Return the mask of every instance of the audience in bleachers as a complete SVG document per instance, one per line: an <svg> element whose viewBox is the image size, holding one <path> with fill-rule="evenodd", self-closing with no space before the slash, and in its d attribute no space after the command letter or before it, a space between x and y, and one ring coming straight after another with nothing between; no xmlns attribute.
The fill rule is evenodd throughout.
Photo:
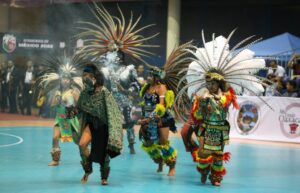
<svg viewBox="0 0 300 193"><path fill-rule="evenodd" d="M264 96L272 96L291 97L299 97L298 91L300 85L296 83L298 79L292 75L288 76L285 69L281 66L274 60L272 60L268 65L267 63L268 69L267 76L266 78L271 81L270 82L266 81L265 83L269 86L266 86Z"/></svg>

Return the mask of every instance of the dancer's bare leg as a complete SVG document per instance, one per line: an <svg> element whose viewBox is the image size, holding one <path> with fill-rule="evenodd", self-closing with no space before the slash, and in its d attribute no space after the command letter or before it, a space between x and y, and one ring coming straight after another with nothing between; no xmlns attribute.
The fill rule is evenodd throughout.
<svg viewBox="0 0 300 193"><path fill-rule="evenodd" d="M161 127L163 128L159 128L159 142L162 146L163 145L168 143L169 133L169 127ZM173 164L169 166L169 169L168 176L174 176L175 172L175 164L174 166Z"/></svg>
<svg viewBox="0 0 300 193"><path fill-rule="evenodd" d="M59 144L59 140L61 136L60 129L58 126L54 126L53 130L52 147L51 156L52 154L52 161L47 165L50 166L55 166L59 165L61 151L60 150Z"/></svg>
<svg viewBox="0 0 300 193"><path fill-rule="evenodd" d="M83 131L79 144L79 145L81 156L86 158L86 160L82 160L82 163L81 161L84 171L85 169L85 173L81 180L82 183L86 183L88 179L88 176L92 173L92 169L91 164L92 164L89 159L90 151L89 153L88 146L91 141L91 132L89 127L87 126L86 126Z"/></svg>

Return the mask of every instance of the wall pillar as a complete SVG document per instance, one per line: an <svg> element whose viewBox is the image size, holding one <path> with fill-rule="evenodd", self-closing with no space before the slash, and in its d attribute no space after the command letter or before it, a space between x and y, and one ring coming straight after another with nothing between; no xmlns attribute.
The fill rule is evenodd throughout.
<svg viewBox="0 0 300 193"><path fill-rule="evenodd" d="M168 16L167 35L167 44L166 57L168 57L174 48L179 45L180 35L180 20L181 0L169 0L168 3Z"/></svg>

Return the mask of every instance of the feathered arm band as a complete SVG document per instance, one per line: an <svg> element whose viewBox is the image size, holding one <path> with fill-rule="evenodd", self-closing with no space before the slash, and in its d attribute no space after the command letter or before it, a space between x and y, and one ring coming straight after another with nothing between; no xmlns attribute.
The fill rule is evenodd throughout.
<svg viewBox="0 0 300 193"><path fill-rule="evenodd" d="M199 110L200 101L200 97L199 96L195 96L195 99L193 103L191 114L192 120L197 123L200 123L198 122L202 121L203 118L201 112Z"/></svg>
<svg viewBox="0 0 300 193"><path fill-rule="evenodd" d="M161 104L157 104L155 110L154 111L157 116L162 117L164 116L166 112L166 108Z"/></svg>
<svg viewBox="0 0 300 193"><path fill-rule="evenodd" d="M230 87L228 92L225 93L220 99L220 101L223 107L226 107L230 105L231 102L235 108L238 109L239 109L239 106L236 99L236 95L234 89L231 87Z"/></svg>
<svg viewBox="0 0 300 193"><path fill-rule="evenodd" d="M165 100L166 108L171 108L173 104L175 99L175 95L173 91L172 90L168 90L165 95Z"/></svg>
<svg viewBox="0 0 300 193"><path fill-rule="evenodd" d="M139 93L139 96L142 97L143 97L145 93L149 87L150 85L146 83L142 86L142 87Z"/></svg>

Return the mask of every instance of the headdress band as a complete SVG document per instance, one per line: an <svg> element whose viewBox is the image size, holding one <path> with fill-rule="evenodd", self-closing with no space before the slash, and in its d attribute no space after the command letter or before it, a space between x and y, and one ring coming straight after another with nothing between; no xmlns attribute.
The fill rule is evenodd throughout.
<svg viewBox="0 0 300 193"><path fill-rule="evenodd" d="M209 78L219 80L224 80L224 76L218 73L214 72L208 72L207 75L207 77L211 77Z"/></svg>

